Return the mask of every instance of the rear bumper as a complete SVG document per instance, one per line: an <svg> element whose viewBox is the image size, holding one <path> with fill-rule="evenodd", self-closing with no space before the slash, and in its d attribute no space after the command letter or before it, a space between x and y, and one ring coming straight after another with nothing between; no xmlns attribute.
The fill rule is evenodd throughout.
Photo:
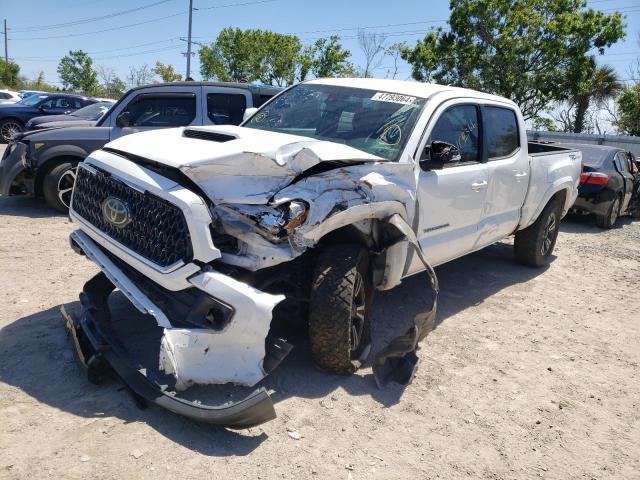
<svg viewBox="0 0 640 480"><path fill-rule="evenodd" d="M253 386L276 367L290 351L291 346L282 340L271 338L268 333L273 305L280 301L280 297L252 291L247 285L237 293L231 278L227 284L224 279L196 276L193 280L195 286L203 291L205 296L216 298L207 289L229 294L224 300L233 307L234 314L229 323L221 330L202 328L184 328L176 325L170 309L160 310L135 282L83 232L77 231L71 235L72 248L95 262L103 270L86 284L80 296L81 311L78 317L63 312L79 358L86 369L90 380L95 381L111 371L124 381L137 396L176 413L198 421L234 428L244 428L260 424L275 418L275 409L265 388L259 388L242 400L217 406L183 399L157 379L154 368L147 368L131 355L112 326L112 316L108 304L109 295L116 287L141 312L154 317L158 326L163 328L159 362L161 370L176 377L176 390L185 389L193 383L204 384L233 384ZM257 305L243 299L242 293L254 301ZM199 310L196 304L191 311Z"/></svg>
<svg viewBox="0 0 640 480"><path fill-rule="evenodd" d="M610 199L609 196L604 194L598 194L594 195L579 195L572 207L575 210L592 214L601 215L607 215L613 196L612 194Z"/></svg>

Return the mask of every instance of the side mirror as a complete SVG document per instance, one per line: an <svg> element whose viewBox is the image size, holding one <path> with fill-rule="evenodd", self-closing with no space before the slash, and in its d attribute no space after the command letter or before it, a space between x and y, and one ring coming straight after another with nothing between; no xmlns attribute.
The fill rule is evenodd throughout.
<svg viewBox="0 0 640 480"><path fill-rule="evenodd" d="M43 112L47 110L48 110L48 109L47 105L43 104L38 107L39 112L40 111Z"/></svg>
<svg viewBox="0 0 640 480"><path fill-rule="evenodd" d="M245 109L243 116L243 121L245 121L252 116L253 116L258 109L253 107Z"/></svg>
<svg viewBox="0 0 640 480"><path fill-rule="evenodd" d="M462 157L458 148L454 145L447 142L436 140L427 145L425 148L419 163L421 168L426 171L439 169L443 168L445 164L460 162Z"/></svg>
<svg viewBox="0 0 640 480"><path fill-rule="evenodd" d="M120 128L124 128L132 126L131 118L129 112L124 111L117 116L116 121L116 126Z"/></svg>

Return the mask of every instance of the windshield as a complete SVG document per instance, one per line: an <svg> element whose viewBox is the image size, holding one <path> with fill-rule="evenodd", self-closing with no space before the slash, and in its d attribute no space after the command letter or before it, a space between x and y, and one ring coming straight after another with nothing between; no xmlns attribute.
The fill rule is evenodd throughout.
<svg viewBox="0 0 640 480"><path fill-rule="evenodd" d="M38 104L45 99L49 97L45 95L31 95L31 96L24 98L16 103L18 104L30 106L34 106Z"/></svg>
<svg viewBox="0 0 640 480"><path fill-rule="evenodd" d="M77 117L88 120L96 120L100 118L103 114L111 108L112 104L110 103L95 103L79 109L70 114L71 116Z"/></svg>
<svg viewBox="0 0 640 480"><path fill-rule="evenodd" d="M390 161L397 161L427 99L393 93L337 86L308 84L301 84L286 91L262 109L243 125L245 127L303 136L345 144Z"/></svg>

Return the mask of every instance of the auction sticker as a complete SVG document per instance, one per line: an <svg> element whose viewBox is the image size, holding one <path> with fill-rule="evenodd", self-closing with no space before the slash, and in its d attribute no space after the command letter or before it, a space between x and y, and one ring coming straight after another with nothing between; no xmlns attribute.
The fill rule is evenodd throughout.
<svg viewBox="0 0 640 480"><path fill-rule="evenodd" d="M378 101L394 103L407 105L413 103L416 99L416 97L399 94L392 93L376 92L370 100Z"/></svg>

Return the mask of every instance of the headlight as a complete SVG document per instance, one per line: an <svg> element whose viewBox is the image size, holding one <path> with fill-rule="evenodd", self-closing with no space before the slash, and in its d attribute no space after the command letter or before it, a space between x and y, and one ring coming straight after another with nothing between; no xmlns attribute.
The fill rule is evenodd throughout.
<svg viewBox="0 0 640 480"><path fill-rule="evenodd" d="M294 200L276 207L257 205L229 205L219 206L214 209L222 223L228 223L227 227L231 227L230 222L239 221L246 225L251 225L258 233L272 241L277 241L282 239L303 223L306 219L308 215L308 206L304 201ZM226 216L233 211L232 217Z"/></svg>
<svg viewBox="0 0 640 480"><path fill-rule="evenodd" d="M279 236L285 231L290 232L301 224L306 220L308 213L307 205L303 202L299 201L292 201L275 208L270 208L261 215L256 216L256 221L257 225L267 231L272 235Z"/></svg>

